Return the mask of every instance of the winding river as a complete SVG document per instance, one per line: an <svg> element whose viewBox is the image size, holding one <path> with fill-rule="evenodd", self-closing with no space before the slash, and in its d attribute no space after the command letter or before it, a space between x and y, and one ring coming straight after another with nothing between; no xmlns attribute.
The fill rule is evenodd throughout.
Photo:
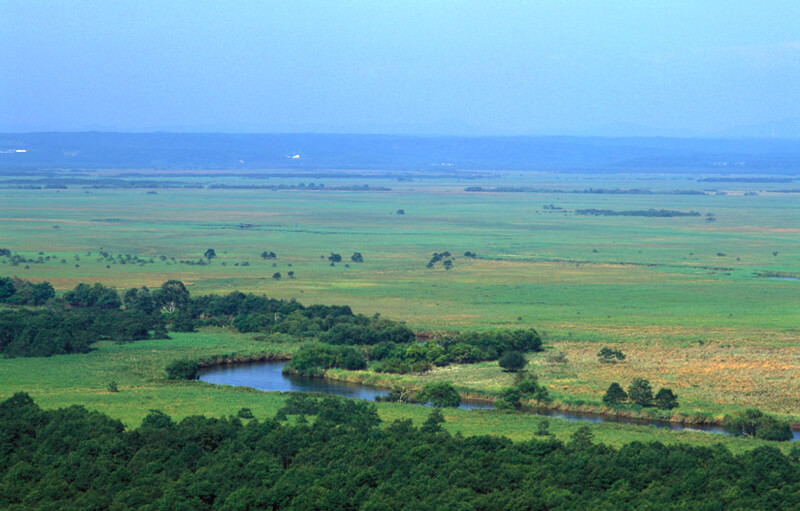
<svg viewBox="0 0 800 511"><path fill-rule="evenodd" d="M213 384L250 387L261 391L300 392L313 392L374 401L376 397L388 394L388 390L361 384L335 381L326 379L284 375L282 371L286 361L256 362L212 367L201 369L199 376L199 380ZM611 422L638 425L645 425L674 430L690 430L721 434L728 434L719 426L683 425L666 422L656 422L592 414L569 413L549 410L536 409L527 411L538 415L575 421L600 422ZM485 402L464 400L459 408L466 409L490 409L494 406ZM800 440L800 432L795 431L793 441Z"/></svg>

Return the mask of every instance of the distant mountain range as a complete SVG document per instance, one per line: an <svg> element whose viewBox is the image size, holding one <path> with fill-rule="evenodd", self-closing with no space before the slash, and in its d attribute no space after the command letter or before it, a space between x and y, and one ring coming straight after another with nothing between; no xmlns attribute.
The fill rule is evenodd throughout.
<svg viewBox="0 0 800 511"><path fill-rule="evenodd" d="M142 134L87 132L83 133L34 133L0 134L0 171L52 169L247 169L316 170L320 169L432 171L454 173L461 171L492 170L539 171L543 170L686 171L702 170L708 173L800 173L800 140L772 138L558 137L460 137L311 134L222 134L156 133Z"/></svg>

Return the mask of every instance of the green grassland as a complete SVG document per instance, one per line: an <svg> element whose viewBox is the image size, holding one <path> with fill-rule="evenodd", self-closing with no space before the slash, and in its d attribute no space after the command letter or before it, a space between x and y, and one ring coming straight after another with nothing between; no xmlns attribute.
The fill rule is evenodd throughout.
<svg viewBox="0 0 800 511"><path fill-rule="evenodd" d="M252 340L249 336L218 330L211 330L200 333L188 334L172 334L173 339L145 341L120 345L109 342L99 343L96 350L88 354L55 356L48 358L0 359L0 400L18 391L27 391L43 409L79 405L103 412L121 420L129 427L136 427L151 409L158 409L177 419L192 415L222 416L233 415L243 407L250 408L256 417L263 419L272 417L283 404L286 394L207 384L199 381L185 382L171 382L164 379L164 367L172 360L183 357L204 358L224 353L243 355L258 353L291 354L292 344L269 344ZM689 442L700 445L723 444L736 453L766 444L762 441L736 438L701 432L664 430L651 426L637 426L609 423L592 424L596 440L617 446L634 441L658 440L664 443ZM487 434L503 435L516 440L533 439L540 417L530 414L481 410L449 410L444 411L448 430L468 435ZM412 419L418 427L428 416L430 409L419 405L378 403L380 417L388 423L397 419ZM575 430L586 423L549 418L550 432L565 442ZM119 392L110 392L106 387L112 380L117 383Z"/></svg>
<svg viewBox="0 0 800 511"><path fill-rule="evenodd" d="M635 376L649 377L655 387L670 386L680 395L681 412L723 413L750 406L797 419L800 363L800 282L759 277L768 272L800 276L800 202L796 195L768 192L787 185L695 182L695 176L533 174L490 174L480 178L402 181L375 179L368 184L393 188L384 192L159 189L156 195L137 189L0 190L0 246L34 259L42 253L53 258L43 264L0 265L0 274L50 282L61 291L81 282L101 282L121 290L144 284L153 287L170 278L184 281L193 294L251 291L305 303L350 304L356 312L382 315L407 322L414 329L433 332L508 327L534 327L544 334L547 347L567 354L567 365L549 365L541 354L532 359L532 367L561 403L597 403L610 381L626 384ZM84 367L96 388L66 386L83 375L69 376L65 358L2 361L0 396L27 387L44 406L81 402L133 422L151 407L179 416L196 412L231 413L243 405L266 412L277 406L278 397L199 385L163 385L138 345L106 347L86 357L123 357L129 349L132 367L145 367L116 378L125 391L113 395L104 391L106 376ZM563 190L595 188L645 188L658 191L719 188L727 192L706 195L557 193L465 193L464 186L521 185ZM438 369L424 379L448 379L469 390L494 393L505 377L494 364ZM261 343L225 340L231 334L207 333L188 341L197 356L265 349ZM662 209L699 212L702 216L667 218L575 215L574 210L588 208L619 210ZM598 364L595 353L607 344L629 355L624 364ZM155 262L146 264L110 264L97 258L99 251L132 255ZM453 270L424 267L433 253L447 250L456 255ZM356 250L364 255L365 263L330 266L325 257L333 251L347 259ZM181 265L177 260L198 259L208 247L219 256L206 266ZM482 430L468 412L452 412L465 432ZM406 413L417 408L382 405L381 414ZM45 384L41 374L57 372L65 385ZM532 430L531 421L513 416L497 423L522 423L521 429ZM266 249L278 253L277 261L263 260L258 255ZM230 395L240 396L245 404L227 404ZM326 185L353 184L350 180L325 180ZM460 256L468 250L478 253L477 260ZM153 358L168 346L155 343ZM658 436L700 435L658 432ZM564 210L543 209L551 204Z"/></svg>

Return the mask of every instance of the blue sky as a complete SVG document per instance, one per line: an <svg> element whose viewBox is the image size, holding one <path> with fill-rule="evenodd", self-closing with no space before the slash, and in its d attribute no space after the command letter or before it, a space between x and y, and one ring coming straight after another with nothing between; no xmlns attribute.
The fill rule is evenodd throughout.
<svg viewBox="0 0 800 511"><path fill-rule="evenodd" d="M684 136L734 134L766 123L779 131L800 118L800 3L796 1L484 1L250 1L0 0L0 131L65 130L394 133L421 134L510 135L564 134Z"/></svg>

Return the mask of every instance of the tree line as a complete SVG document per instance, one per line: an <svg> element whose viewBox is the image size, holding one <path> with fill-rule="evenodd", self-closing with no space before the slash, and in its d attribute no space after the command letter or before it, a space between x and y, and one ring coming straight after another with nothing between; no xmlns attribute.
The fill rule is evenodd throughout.
<svg viewBox="0 0 800 511"><path fill-rule="evenodd" d="M489 435L468 437L448 434L444 416L435 408L420 427L405 419L383 425L373 404L361 401L292 394L274 418L253 417L251 410L243 409L235 416L216 418L193 416L177 421L159 411L151 411L137 428L127 430L121 422L79 406L43 411L25 394L19 393L0 404L0 508L12 511L111 509L115 510L236 511L255 509L359 509L367 511L428 509L459 510L509 509L560 510L610 509L619 510L739 510L800 508L800 449L786 455L774 447L760 447L736 456L722 446L706 447L634 442L615 449L595 442L589 428L579 428L566 443L555 439L542 427L541 436L520 442Z"/></svg>
<svg viewBox="0 0 800 511"><path fill-rule="evenodd" d="M40 356L88 352L92 343L105 339L127 342L168 336L168 331L191 332L202 326L232 327L242 333L287 334L296 338L298 342L318 341L301 348L287 367L288 371L315 376L330 368L362 369L370 361L377 361L376 371L400 373L425 372L433 366L496 360L505 353L539 351L543 348L541 338L535 329L497 330L485 332L446 335L418 344L415 333L402 323L373 315L354 314L349 306L327 305L305 306L295 300L286 300L235 291L225 295L205 295L194 297L180 280L170 280L153 290L143 287L128 289L121 297L116 290L98 283L92 285L81 283L57 298L50 283L33 284L25 280L0 278L0 302L16 305L44 305L38 309L15 307L0 311L0 351L7 356Z"/></svg>

